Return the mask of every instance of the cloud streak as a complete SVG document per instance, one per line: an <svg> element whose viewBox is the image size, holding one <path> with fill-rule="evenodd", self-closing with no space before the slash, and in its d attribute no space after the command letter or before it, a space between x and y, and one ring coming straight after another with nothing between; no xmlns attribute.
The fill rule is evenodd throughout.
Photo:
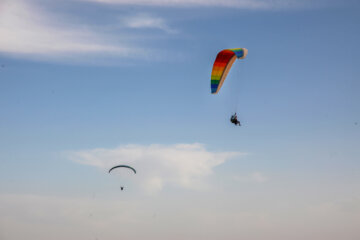
<svg viewBox="0 0 360 240"><path fill-rule="evenodd" d="M158 17L143 13L132 16L128 16L121 21L123 22L125 27L136 29L158 29L164 31L168 33L174 33L178 32L168 26L166 22L163 18Z"/></svg>
<svg viewBox="0 0 360 240"><path fill-rule="evenodd" d="M206 177L212 174L215 167L234 157L244 155L244 153L236 152L213 152L209 151L201 144L196 143L194 144L158 145L151 145L147 146L141 145L127 145L112 149L97 149L80 151L74 152L69 155L71 159L79 163L96 167L105 171L111 167L118 164L128 164L139 170L135 180L149 193L155 193L160 191L166 186L173 186L191 189L200 189L206 187Z"/></svg>
<svg viewBox="0 0 360 240"><path fill-rule="evenodd" d="M315 1L305 0L301 1L297 0L240 0L223 0L221 1L215 0L158 0L81 0L86 1L102 3L107 4L130 5L152 6L163 7L220 7L233 8L261 10L271 9L294 8L299 8L315 6L321 4L322 2L326 2L326 0L323 1L319 0Z"/></svg>
<svg viewBox="0 0 360 240"><path fill-rule="evenodd" d="M50 58L83 58L90 55L97 55L101 54L124 57L130 57L144 54L145 50L140 50L125 43L118 43L113 36L106 36L106 34L95 31L88 27L78 27L67 24L65 18L61 22L54 19L51 14L42 9L37 8L23 1L14 0L14 1L6 0L2 2L0 16L0 52L12 55L18 55L31 57Z"/></svg>
<svg viewBox="0 0 360 240"><path fill-rule="evenodd" d="M162 59L162 51L146 48L144 40L149 32L155 30L161 30L162 33L173 34L178 32L170 26L165 19L148 13L140 13L120 18L120 27L109 23L97 28L89 24L81 25L73 24L71 18L75 16L51 12L47 8L33 0L2 0L0 8L0 53L7 55L25 58L47 60L57 60L71 62L119 62L112 60L121 58L126 59ZM164 7L225 7L251 9L289 8L304 5L308 5L309 1L302 2L294 0L265 1L261 0L226 0L222 1L212 0L116 0L82 0L84 5L93 2L104 4L134 5ZM131 29L138 29L135 34ZM138 33L143 34L140 38Z"/></svg>

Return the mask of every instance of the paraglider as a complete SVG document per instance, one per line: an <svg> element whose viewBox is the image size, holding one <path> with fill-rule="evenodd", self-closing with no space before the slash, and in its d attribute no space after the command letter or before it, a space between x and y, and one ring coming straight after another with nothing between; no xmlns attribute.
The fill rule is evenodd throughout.
<svg viewBox="0 0 360 240"><path fill-rule="evenodd" d="M113 169L122 168L126 168L131 170L135 173L133 174L136 174L136 170L132 167L127 165L118 165L113 167L107 172L111 173L111 171L115 170ZM122 186L120 188L122 192L124 189L124 187Z"/></svg>
<svg viewBox="0 0 360 240"><path fill-rule="evenodd" d="M126 168L131 169L136 175L136 170L133 168L127 165L119 165L112 167L109 171L109 173L113 170L117 168Z"/></svg>
<svg viewBox="0 0 360 240"><path fill-rule="evenodd" d="M217 94L221 88L227 76L227 75L236 59L244 59L249 51L245 48L235 48L233 49L227 49L220 51L217 55L212 69L211 78L211 93L213 94Z"/></svg>
<svg viewBox="0 0 360 240"><path fill-rule="evenodd" d="M231 116L230 121L234 124L240 126L241 126L241 125L240 121L238 121L236 113L235 114Z"/></svg>
<svg viewBox="0 0 360 240"><path fill-rule="evenodd" d="M249 51L245 48L235 48L233 49L226 49L219 52L216 57L215 61L213 65L211 76L211 93L213 94L217 94L221 88L232 66L236 59L244 59ZM236 113L230 117L231 124L232 123L236 125L241 126L240 121L238 121Z"/></svg>

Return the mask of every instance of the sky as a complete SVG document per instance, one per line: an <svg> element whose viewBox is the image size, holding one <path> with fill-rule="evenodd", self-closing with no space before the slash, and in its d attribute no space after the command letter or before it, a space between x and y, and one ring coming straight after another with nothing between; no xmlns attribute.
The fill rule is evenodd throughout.
<svg viewBox="0 0 360 240"><path fill-rule="evenodd" d="M360 239L360 80L360 48L360 5L359 1L321 0L181 0L0 0L0 240L58 240L62 239L125 240L216 240L220 239L279 240L351 240ZM235 62L220 92L214 96L210 92L210 75L216 54L224 48L248 48L247 58ZM137 174L122 168L108 174L109 168L118 164L126 164L136 168ZM232 125L229 120L236 111L242 127Z"/></svg>

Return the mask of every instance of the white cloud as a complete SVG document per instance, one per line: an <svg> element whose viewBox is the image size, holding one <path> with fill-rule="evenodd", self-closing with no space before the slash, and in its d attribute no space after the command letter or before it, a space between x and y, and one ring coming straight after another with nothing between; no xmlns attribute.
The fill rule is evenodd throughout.
<svg viewBox="0 0 360 240"><path fill-rule="evenodd" d="M102 54L117 56L130 57L138 54L144 54L145 50L138 50L124 43L114 43L115 39L111 36L92 30L88 27L72 26L63 15L61 21L53 19L53 14L47 12L43 9L37 8L33 5L20 0L5 0L1 2L0 15L0 52L13 55L19 55L33 57L58 58L74 58Z"/></svg>
<svg viewBox="0 0 360 240"><path fill-rule="evenodd" d="M174 7L229 7L233 8L254 9L271 9L290 8L294 8L314 6L327 2L332 0L283 0L220 0L222 1L216 0L82 0L85 1L89 1L110 4L133 5L153 6Z"/></svg>
<svg viewBox="0 0 360 240"><path fill-rule="evenodd" d="M67 60L85 62L108 62L114 58L161 59L163 54L143 47L143 43L137 42L146 37L132 36L127 32L128 28L143 30L147 29L150 30L158 29L168 33L177 33L163 18L149 14L141 13L121 19L123 29L113 25L102 26L101 30L90 25L83 25L81 26L73 24L71 20L71 15L64 16L59 13L47 11L46 5L40 5L34 0L1 0L0 7L0 53L15 56L30 58L53 60ZM256 0L225 0L221 1L215 0L142 0L81 0L85 2L89 1L112 4L156 6L166 6L197 7L195 6L233 7L255 9L262 9L291 6L296 6L300 4L300 1L284 0L270 1Z"/></svg>
<svg viewBox="0 0 360 240"><path fill-rule="evenodd" d="M138 14L133 16L129 16L123 19L123 22L126 27L133 28L144 29L142 28L159 29L169 33L176 33L176 31L172 29L168 26L163 18L152 16L151 15L142 13L143 14Z"/></svg>
<svg viewBox="0 0 360 240"><path fill-rule="evenodd" d="M187 188L201 188L207 185L203 179L213 173L213 169L233 157L242 155L242 153L236 152L213 152L209 151L201 144L178 144L176 145L151 145L147 146L141 145L127 145L112 149L97 149L74 152L69 155L76 162L97 167L105 171L111 167L118 164L127 164L136 168L138 172L136 178L140 185L144 187L147 192L156 192L161 190L165 185L172 185Z"/></svg>

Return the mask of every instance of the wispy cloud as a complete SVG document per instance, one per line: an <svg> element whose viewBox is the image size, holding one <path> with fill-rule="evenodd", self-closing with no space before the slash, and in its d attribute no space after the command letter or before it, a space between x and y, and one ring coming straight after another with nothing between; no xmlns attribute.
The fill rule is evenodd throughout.
<svg viewBox="0 0 360 240"><path fill-rule="evenodd" d="M72 16L69 11L66 16L48 10L44 4L40 6L37 0L1 0L0 5L0 53L15 56L51 60L92 61L96 62L105 61L121 58L152 59L157 58L161 59L159 50L153 50L145 47L141 39L145 39L150 30L160 30L164 33L178 33L164 18L149 13L141 13L130 16L120 17L121 27L109 23L97 28L89 24L79 25L72 22ZM269 8L298 6L302 2L294 0L279 0L275 1L253 0L184 0L180 1L176 0L82 0L84 5L89 1L107 4L138 5L146 6L191 7L202 6L247 8L252 9L265 9ZM143 31L133 36L130 29L136 29ZM304 5L310 2L305 0Z"/></svg>
<svg viewBox="0 0 360 240"><path fill-rule="evenodd" d="M103 54L117 56L128 57L140 54L145 54L143 50L140 51L126 43L118 43L120 39L115 39L111 36L93 30L89 27L74 26L67 22L64 18L61 24L53 18L51 14L45 11L23 1L15 0L6 0L1 2L0 15L0 52L7 54L18 55L32 57L59 58L82 58L87 57L92 54L94 55Z"/></svg>
<svg viewBox="0 0 360 240"><path fill-rule="evenodd" d="M151 145L147 146L141 145L127 145L112 149L97 149L74 152L70 154L71 159L79 163L89 165L103 169L104 171L117 164L128 164L135 167L138 171L136 178L144 189L149 193L161 191L165 185L174 185L179 187L196 189L206 186L204 178L212 174L214 168L222 164L229 159L233 157L242 155L244 153L236 152L213 152L209 151L201 144L178 144L176 145Z"/></svg>
<svg viewBox="0 0 360 240"><path fill-rule="evenodd" d="M153 0L82 0L87 1L103 3L110 4L133 5L151 6L168 7L226 7L248 9L270 9L293 8L299 8L304 7L315 6L321 4L322 2L326 2L326 0L262 0L221 0L223 1L215 0Z"/></svg>
<svg viewBox="0 0 360 240"><path fill-rule="evenodd" d="M133 16L128 16L122 20L125 26L125 27L139 29L149 28L150 29L159 29L169 33L176 33L177 31L169 27L165 20L162 18L154 16L145 13L141 13Z"/></svg>

